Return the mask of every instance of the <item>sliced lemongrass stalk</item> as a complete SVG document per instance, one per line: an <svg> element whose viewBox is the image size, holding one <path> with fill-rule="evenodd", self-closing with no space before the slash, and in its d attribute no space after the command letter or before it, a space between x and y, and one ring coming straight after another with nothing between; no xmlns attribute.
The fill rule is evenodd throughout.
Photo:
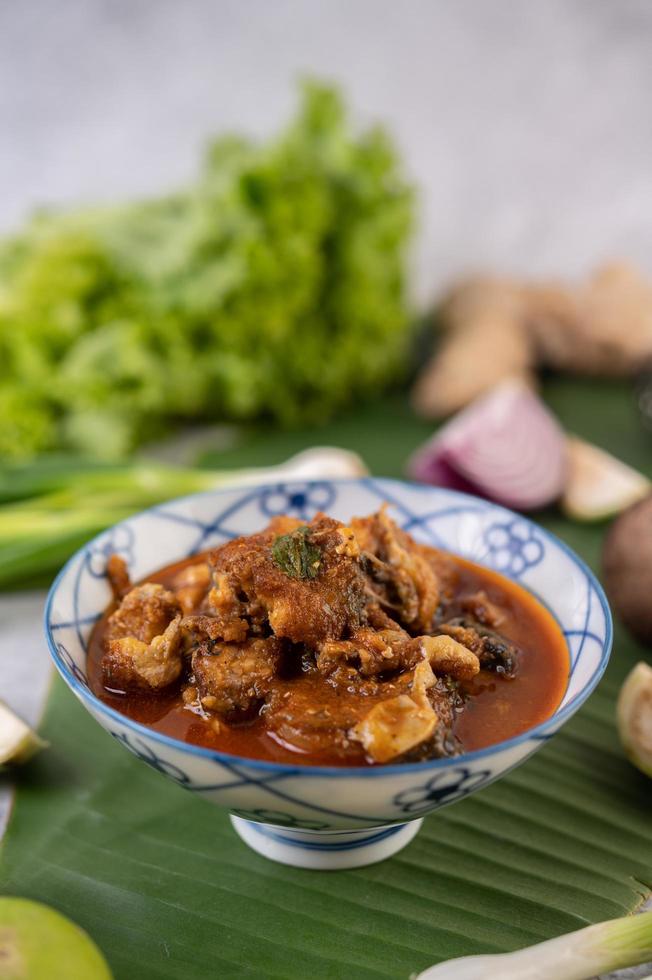
<svg viewBox="0 0 652 980"><path fill-rule="evenodd" d="M450 960L432 967L419 974L416 980L588 980L598 974L646 962L652 958L652 911L600 923L512 953L479 955Z"/></svg>
<svg viewBox="0 0 652 980"><path fill-rule="evenodd" d="M4 703L0 700L0 766L11 764L19 764L25 762L42 748L49 744L43 740L18 716Z"/></svg>
<svg viewBox="0 0 652 980"><path fill-rule="evenodd" d="M652 667L643 662L639 662L628 675L621 689L617 704L617 719L619 735L627 756L636 767L646 775L652 777Z"/></svg>
<svg viewBox="0 0 652 980"><path fill-rule="evenodd" d="M571 518L584 521L598 521L613 516L647 495L652 486L649 480L636 470L600 448L575 437L567 439L567 475L565 489L561 499L562 510Z"/></svg>

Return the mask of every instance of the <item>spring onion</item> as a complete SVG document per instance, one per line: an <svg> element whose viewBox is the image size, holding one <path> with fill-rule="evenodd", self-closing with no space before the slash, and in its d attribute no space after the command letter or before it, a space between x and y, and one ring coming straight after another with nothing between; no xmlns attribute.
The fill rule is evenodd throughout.
<svg viewBox="0 0 652 980"><path fill-rule="evenodd" d="M6 469L0 479L0 499L8 501L0 506L0 588L10 588L29 582L46 581L76 549L102 530L138 511L178 496L235 485L252 485L285 480L354 477L364 475L367 471L359 456L341 449L321 447L303 451L279 466L241 470L207 470L176 468L155 463L140 463L129 466L84 468L80 466L40 469L31 487L28 470L21 468Z"/></svg>
<svg viewBox="0 0 652 980"><path fill-rule="evenodd" d="M598 974L646 962L652 959L652 911L600 923L530 947L507 954L479 955L450 960L432 967L419 974L416 980L588 980Z"/></svg>

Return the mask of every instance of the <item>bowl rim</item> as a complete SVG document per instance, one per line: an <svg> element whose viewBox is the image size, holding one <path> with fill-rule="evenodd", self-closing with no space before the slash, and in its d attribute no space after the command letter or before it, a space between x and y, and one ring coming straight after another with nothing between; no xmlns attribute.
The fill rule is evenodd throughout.
<svg viewBox="0 0 652 980"><path fill-rule="evenodd" d="M596 575L582 558L560 538L529 518L500 504L466 492L384 476L366 476L354 478L322 478L272 481L259 484L239 484L175 497L137 512L105 529L78 548L62 567L50 586L44 609L43 624L50 655L58 672L71 690L84 702L88 702L98 711L135 732L167 747L215 762L283 773L294 776L368 778L443 770L464 765L516 747L530 740L542 742L556 733L547 734L551 726L560 726L577 711L593 692L605 672L613 646L613 621L606 595ZM157 731L132 719L106 704L89 688L80 683L68 666L61 658L54 639L50 619L52 605L57 593L70 569L77 559L108 533L135 520L171 504L180 504L204 497L218 497L246 491L258 490L262 492L297 483L307 486L326 482L340 486L368 485L378 482L423 492L442 492L524 522L568 555L576 566L586 577L597 596L605 617L605 631L599 662L585 688L566 704L540 723L509 739L461 755L427 760L421 762L371 766L324 766L253 759L195 745Z"/></svg>

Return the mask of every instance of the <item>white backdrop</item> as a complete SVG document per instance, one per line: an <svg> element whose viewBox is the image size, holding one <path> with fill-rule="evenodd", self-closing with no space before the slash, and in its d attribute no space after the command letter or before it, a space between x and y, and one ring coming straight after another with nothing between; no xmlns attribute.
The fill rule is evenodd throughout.
<svg viewBox="0 0 652 980"><path fill-rule="evenodd" d="M206 136L227 127L265 135L292 111L294 78L307 71L341 81L359 120L384 119L392 129L421 192L421 226L413 266L415 289L422 300L452 275L479 266L533 273L580 273L599 258L627 254L652 271L652 4L647 0L335 0L25 0L0 3L0 228L12 227L36 203L120 197L162 190L191 176Z"/></svg>

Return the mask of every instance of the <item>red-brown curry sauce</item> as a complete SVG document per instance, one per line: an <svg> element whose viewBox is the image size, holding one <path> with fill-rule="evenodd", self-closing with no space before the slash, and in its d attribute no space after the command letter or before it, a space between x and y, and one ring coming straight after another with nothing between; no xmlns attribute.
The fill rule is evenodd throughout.
<svg viewBox="0 0 652 980"><path fill-rule="evenodd" d="M466 751L473 751L513 737L541 723L555 711L565 692L569 670L569 654L562 632L551 614L525 589L495 572L452 555L459 570L459 583L457 591L461 594L483 590L504 616L500 629L521 651L517 675L511 679L483 669L465 688L471 695L455 721L453 729ZM103 650L103 637L108 617L115 607L111 605L94 629L89 644L88 664L91 687L104 703L136 721L164 734L189 743L248 758L307 765L369 765L363 749L346 759L323 752L311 755L283 743L266 729L263 716L236 726L221 725L217 733L210 723L185 707L179 690L155 694L112 694L104 688L100 666ZM207 559L207 553L166 567L147 577L147 581L169 586L180 569ZM308 674L287 682L307 686L317 682Z"/></svg>

